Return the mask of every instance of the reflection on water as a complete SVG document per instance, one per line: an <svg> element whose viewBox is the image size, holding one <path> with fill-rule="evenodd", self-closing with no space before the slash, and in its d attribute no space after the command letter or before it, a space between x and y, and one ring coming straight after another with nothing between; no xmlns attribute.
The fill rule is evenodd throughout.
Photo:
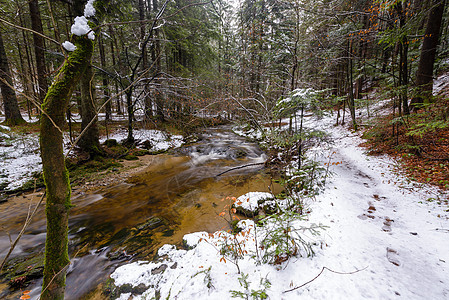
<svg viewBox="0 0 449 300"><path fill-rule="evenodd" d="M132 257L151 259L159 247L166 243L180 243L184 234L196 231L207 231L212 232L228 226L227 221L218 216L228 202L224 199L229 196L237 197L251 191L270 191L270 177L260 168L263 166L239 169L218 177L216 175L235 166L261 162L265 161L265 154L255 145L223 129L208 129L200 138L198 142L181 148L175 155L157 155L149 166L140 174L121 184L105 188L100 193L77 196L71 200L75 206L71 211L69 223L69 248L73 259L67 278L66 299L77 299L95 287L112 271L112 267ZM22 246L13 254L18 255L31 249L43 248L45 236L45 220L41 211L20 243ZM24 214L17 208L3 212L9 221L3 220L1 224L11 221L8 230L18 232ZM0 235L0 256L6 252L9 245L8 237ZM38 293L39 285L32 292Z"/></svg>

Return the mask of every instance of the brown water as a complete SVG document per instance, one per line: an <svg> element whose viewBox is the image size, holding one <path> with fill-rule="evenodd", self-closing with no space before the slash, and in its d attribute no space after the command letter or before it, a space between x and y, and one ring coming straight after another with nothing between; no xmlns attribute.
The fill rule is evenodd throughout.
<svg viewBox="0 0 449 300"><path fill-rule="evenodd" d="M93 289L108 276L117 265L135 259L151 259L162 244L180 244L184 234L197 231L205 231L212 232L229 226L226 220L217 215L230 203L225 197L236 197L251 191L270 191L271 180L261 166L239 169L217 177L222 172L236 166L265 161L265 155L255 144L233 134L228 129L220 129L207 129L196 144L182 147L176 154L155 156L151 164L141 173L118 185L107 187L95 194L88 194L74 197L72 201L75 206L72 210L69 225L69 245L72 261L67 278L66 299L78 299ZM5 255L9 246L9 239L5 232L17 234L26 215L28 203L5 203L0 205L2 216L0 226L3 230L0 234L0 260ZM43 251L45 236L45 220L43 211L40 211L12 256L16 256ZM0 298L17 299L17 294L9 294L1 290L5 287L0 285ZM32 289L31 297L37 297L40 290L39 282ZM280 190L276 186L274 193Z"/></svg>

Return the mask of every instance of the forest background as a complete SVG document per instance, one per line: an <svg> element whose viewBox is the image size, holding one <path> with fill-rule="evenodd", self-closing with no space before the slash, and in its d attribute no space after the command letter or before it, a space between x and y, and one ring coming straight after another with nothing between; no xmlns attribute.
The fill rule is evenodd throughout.
<svg viewBox="0 0 449 300"><path fill-rule="evenodd" d="M68 130L71 142L90 158L109 154L100 145L99 136L119 126L126 126L128 134L124 145L131 148L137 144L132 131L137 127L167 129L191 132L198 126L200 117L209 117L212 123L232 119L257 127L261 124L273 124L282 118L290 118L290 125L297 111L303 111L307 103L292 100L287 107L279 108L280 100L295 95L299 89L311 89L319 93L318 107L338 110L337 124L350 118L353 130L369 127L365 134L374 151L386 152L402 158L409 172L414 178L448 188L448 120L447 89L432 86L435 77L444 73L448 67L448 47L447 4L445 0L339 1L261 0L230 3L223 1L95 1L96 14L87 16L91 27L94 38L72 36L74 17L85 15L86 1L2 1L0 24L0 83L5 124L19 131L38 131L44 128L57 128L55 135L41 137L45 176L45 148L57 148L62 156L62 131ZM44 101L58 98L52 89L67 71L66 67L81 50L83 42L87 47L70 85L63 85L65 95L59 110L55 111ZM372 124L361 124L357 117L357 109L385 99L391 100L391 113ZM47 189L49 180L59 177L63 192L62 199L71 193L65 175L46 176ZM56 147L49 143L59 134ZM42 113L46 121L34 122ZM65 169L63 158L57 170ZM48 157L51 161L55 156L52 151ZM301 135L293 138L301 141Z"/></svg>

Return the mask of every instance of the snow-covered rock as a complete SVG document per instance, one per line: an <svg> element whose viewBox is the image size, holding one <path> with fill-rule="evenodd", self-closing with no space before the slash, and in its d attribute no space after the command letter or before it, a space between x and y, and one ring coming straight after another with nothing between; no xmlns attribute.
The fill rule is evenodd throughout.
<svg viewBox="0 0 449 300"><path fill-rule="evenodd" d="M234 202L234 206L238 212L247 216L253 216L257 215L260 205L266 200L273 199L273 195L269 193L263 192L250 192L243 195L237 198L238 199Z"/></svg>

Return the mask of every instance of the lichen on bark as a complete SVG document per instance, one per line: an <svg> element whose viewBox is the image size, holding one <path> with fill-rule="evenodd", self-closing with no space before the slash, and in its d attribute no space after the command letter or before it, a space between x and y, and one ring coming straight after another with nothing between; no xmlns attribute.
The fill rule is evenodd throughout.
<svg viewBox="0 0 449 300"><path fill-rule="evenodd" d="M66 270L69 264L68 251L68 215L71 204L70 197L71 193L69 177L65 164L63 150L63 137L61 129L64 127L66 110L73 90L87 67L92 56L93 48L93 42L85 36L72 36L73 42L76 46L76 50L70 53L60 71L54 80L46 95L42 108L44 112L42 116L40 132L40 144L44 178L47 195L46 205L47 231L45 251L44 274L43 287L41 299L64 299Z"/></svg>

